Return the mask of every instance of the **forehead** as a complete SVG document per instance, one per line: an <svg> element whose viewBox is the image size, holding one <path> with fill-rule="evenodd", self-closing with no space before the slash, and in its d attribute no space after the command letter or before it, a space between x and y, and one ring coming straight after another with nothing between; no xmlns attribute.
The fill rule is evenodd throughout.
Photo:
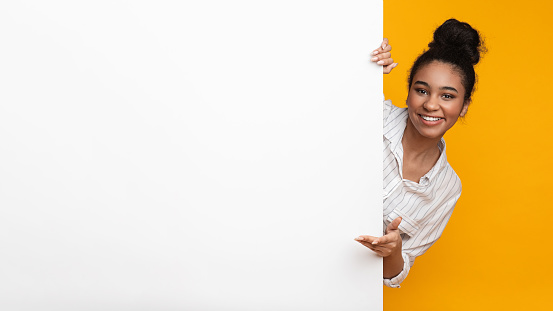
<svg viewBox="0 0 553 311"><path fill-rule="evenodd" d="M459 90L465 91L464 87L462 83L462 76L458 69L450 64L445 63L437 61L434 61L421 67L415 74L413 78L413 84L418 81L423 81L430 85L430 87L436 87L438 88L446 86L453 87Z"/></svg>

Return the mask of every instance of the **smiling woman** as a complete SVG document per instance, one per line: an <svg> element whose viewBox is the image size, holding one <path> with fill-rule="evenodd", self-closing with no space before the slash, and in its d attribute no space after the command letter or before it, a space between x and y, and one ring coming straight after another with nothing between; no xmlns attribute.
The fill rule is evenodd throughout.
<svg viewBox="0 0 553 311"><path fill-rule="evenodd" d="M409 80L409 90L406 109L394 107L389 100L384 102L384 163L383 168L384 184L383 210L385 231L383 237L361 236L355 239L384 258L384 284L391 287L397 287L406 277L416 258L426 252L440 237L461 194L461 181L447 161L444 134L462 117L467 113L476 78L473 66L480 60L480 55L484 50L479 33L468 24L450 18L434 31L434 39L429 45L429 49L419 56L411 69ZM373 60L384 66L384 72L388 73L394 66L390 53L391 49L384 40L383 46L375 51Z"/></svg>

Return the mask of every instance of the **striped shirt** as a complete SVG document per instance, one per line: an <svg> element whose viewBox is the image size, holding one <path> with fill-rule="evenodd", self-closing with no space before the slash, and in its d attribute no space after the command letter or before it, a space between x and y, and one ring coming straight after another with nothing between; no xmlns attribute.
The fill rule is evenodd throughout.
<svg viewBox="0 0 553 311"><path fill-rule="evenodd" d="M424 175L417 183L403 178L403 148L401 143L408 116L407 109L395 107L388 99L384 104L384 116L383 147L384 151L383 164L383 214L384 228L397 217L402 217L402 221L399 226L402 240L402 253L404 261L403 270L396 276L390 279L384 279L384 285L391 287L397 287L406 277L416 257L420 256L433 245L441 235L453 211L455 205L461 194L461 181L447 161L446 157L445 142L442 138L438 146L441 152L440 157L431 170Z"/></svg>

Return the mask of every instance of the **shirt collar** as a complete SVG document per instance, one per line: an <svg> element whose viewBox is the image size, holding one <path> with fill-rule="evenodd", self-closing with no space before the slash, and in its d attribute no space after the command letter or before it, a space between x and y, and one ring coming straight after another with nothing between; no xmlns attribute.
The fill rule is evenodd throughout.
<svg viewBox="0 0 553 311"><path fill-rule="evenodd" d="M427 178L431 181L448 165L446 153L446 145L443 136L438 144L441 153L439 158L435 165L431 168L431 170L424 175L421 179L426 177Z"/></svg>
<svg viewBox="0 0 553 311"><path fill-rule="evenodd" d="M407 109L394 109L388 117L383 130L383 135L390 143L391 150L400 160L402 167L403 163L403 149L401 145L401 141L404 133L407 122L408 113ZM440 151L440 157L433 167L426 174L422 176L419 182L422 185L433 180L439 173L443 169L448 165L446 153L446 145L443 136L438 144Z"/></svg>

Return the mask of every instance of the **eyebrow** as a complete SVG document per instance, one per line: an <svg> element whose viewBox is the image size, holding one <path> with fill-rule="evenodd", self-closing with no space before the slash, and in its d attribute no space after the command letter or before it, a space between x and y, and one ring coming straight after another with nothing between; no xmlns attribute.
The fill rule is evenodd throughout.
<svg viewBox="0 0 553 311"><path fill-rule="evenodd" d="M448 86L444 86L439 88L441 90L448 90L453 91L457 93L459 92L453 87ZM419 84L430 88L430 85L427 83L423 81L417 81L413 83L415 84Z"/></svg>

